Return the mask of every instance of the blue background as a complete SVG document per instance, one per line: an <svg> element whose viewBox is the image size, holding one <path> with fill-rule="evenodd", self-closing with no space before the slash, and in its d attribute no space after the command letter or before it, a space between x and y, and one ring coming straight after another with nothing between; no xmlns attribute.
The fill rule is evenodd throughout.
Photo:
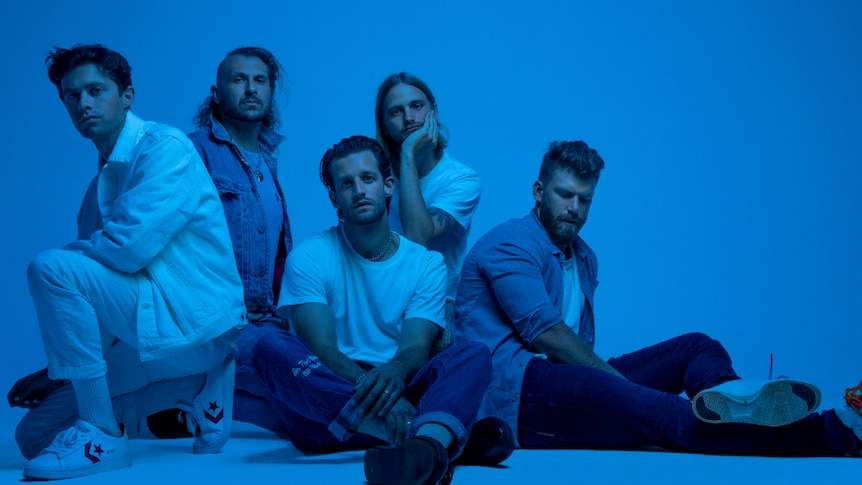
<svg viewBox="0 0 862 485"><path fill-rule="evenodd" d="M373 107L377 85L390 73L407 70L426 80L437 96L441 121L450 128L450 154L479 171L485 188L470 241L505 219L525 214L533 205L529 191L548 143L556 139L583 139L600 152L607 164L583 235L599 255L601 283L597 295L597 353L608 358L688 331L703 331L725 343L743 377L766 379L771 351L775 354L776 372L820 383L827 408L862 377L859 361L862 260L859 255L862 110L862 3L856 1L602 2L332 2L120 2L116 1L56 2L37 0L5 7L0 23L3 189L0 193L0 299L5 329L0 344L0 390L46 363L24 273L28 262L37 252L65 244L75 236L75 217L80 199L96 168L96 149L75 132L42 63L50 47L99 42L124 54L133 67L136 114L191 131L193 114L214 81L216 66L226 52L241 45L260 45L273 51L287 70L289 98L280 96L285 142L281 147L280 174L297 242L335 223L335 214L316 175L320 156L335 142L354 133L374 136ZM0 407L0 422L13 423L22 411Z"/></svg>

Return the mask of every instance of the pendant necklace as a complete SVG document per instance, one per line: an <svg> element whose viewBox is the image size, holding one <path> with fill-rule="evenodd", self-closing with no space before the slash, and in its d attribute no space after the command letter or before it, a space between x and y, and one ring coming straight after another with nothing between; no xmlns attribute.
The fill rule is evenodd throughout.
<svg viewBox="0 0 862 485"><path fill-rule="evenodd" d="M264 175L261 170L261 166L263 165L264 160L264 156L262 148L260 144L257 145L259 150L258 155L258 162L255 168L255 177L260 184L264 179Z"/></svg>
<svg viewBox="0 0 862 485"><path fill-rule="evenodd" d="M232 137L230 146L239 160L250 169L254 171L254 176L258 183L262 182L264 179L264 175L261 169L265 157L261 145L258 143L258 162L256 167L252 167L250 163L247 162Z"/></svg>

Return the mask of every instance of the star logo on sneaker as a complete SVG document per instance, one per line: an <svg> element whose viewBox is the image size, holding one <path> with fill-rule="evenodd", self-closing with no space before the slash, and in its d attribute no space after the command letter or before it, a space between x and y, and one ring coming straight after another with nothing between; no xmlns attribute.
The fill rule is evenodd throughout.
<svg viewBox="0 0 862 485"><path fill-rule="evenodd" d="M209 402L209 406L204 414L207 419L214 423L219 423L223 419L224 415L224 410L218 406L217 401ZM216 415L215 411L221 409Z"/></svg>
<svg viewBox="0 0 862 485"><path fill-rule="evenodd" d="M91 453L91 449L92 441L86 443L84 449L84 453L85 457L95 464L101 461L100 457L103 452L101 445L96 445L93 449L93 453ZM94 455L98 454L99 456Z"/></svg>

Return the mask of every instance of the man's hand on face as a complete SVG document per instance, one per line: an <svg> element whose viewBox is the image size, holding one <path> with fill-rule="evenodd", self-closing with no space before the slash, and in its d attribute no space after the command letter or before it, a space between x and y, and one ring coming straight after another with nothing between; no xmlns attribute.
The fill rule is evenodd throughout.
<svg viewBox="0 0 862 485"><path fill-rule="evenodd" d="M351 400L351 405L355 406L362 415L376 415L384 418L398 401L405 388L406 371L400 362L392 360L377 367L368 372L366 376L356 387L354 391L354 396Z"/></svg>
<svg viewBox="0 0 862 485"><path fill-rule="evenodd" d="M63 384L63 380L53 380L48 377L47 368L35 372L18 380L12 387L7 395L7 399L11 407L21 407L26 409L30 409L39 405L43 399Z"/></svg>
<svg viewBox="0 0 862 485"><path fill-rule="evenodd" d="M425 115L424 125L409 135L402 143L402 153L411 153L414 158L421 158L432 152L436 148L438 139L438 125L436 111L430 111Z"/></svg>

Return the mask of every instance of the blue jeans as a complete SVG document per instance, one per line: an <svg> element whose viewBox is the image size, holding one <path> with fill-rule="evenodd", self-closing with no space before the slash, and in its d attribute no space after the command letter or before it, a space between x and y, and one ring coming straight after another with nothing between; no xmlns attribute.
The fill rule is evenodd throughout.
<svg viewBox="0 0 862 485"><path fill-rule="evenodd" d="M280 415L295 446L300 450L323 452L365 448L384 443L379 439L356 432L362 417L348 404L353 394L354 384L322 365L306 343L294 335L283 331L258 341L253 350L254 367L272 405ZM452 346L431 358L407 383L403 396L416 407L412 433L426 423L437 423L446 427L455 435L457 442L450 450L450 458L457 457L467 440L484 393L490 381L490 351L482 344L470 342Z"/></svg>
<svg viewBox="0 0 862 485"><path fill-rule="evenodd" d="M255 373L253 363L253 349L258 341L268 339L275 335L288 332L274 323L266 321L251 321L240 331L237 343L237 348L232 354L236 363L233 420L251 423L274 432L282 437L286 437L287 431L282 419L266 397L266 391L261 385Z"/></svg>
<svg viewBox="0 0 862 485"><path fill-rule="evenodd" d="M814 414L801 421L782 427L768 427L740 424L711 424L702 422L694 416L690 400L678 395L683 391L690 398L702 390L726 381L738 378L732 368L730 358L720 343L702 334L692 333L607 361L629 380L624 380L603 371L583 366L553 363L537 358L531 360L524 376L518 422L519 444L525 448L558 448L629 449L657 446L670 450L715 454L787 456L830 456L859 453L854 433L843 425L832 410Z"/></svg>

